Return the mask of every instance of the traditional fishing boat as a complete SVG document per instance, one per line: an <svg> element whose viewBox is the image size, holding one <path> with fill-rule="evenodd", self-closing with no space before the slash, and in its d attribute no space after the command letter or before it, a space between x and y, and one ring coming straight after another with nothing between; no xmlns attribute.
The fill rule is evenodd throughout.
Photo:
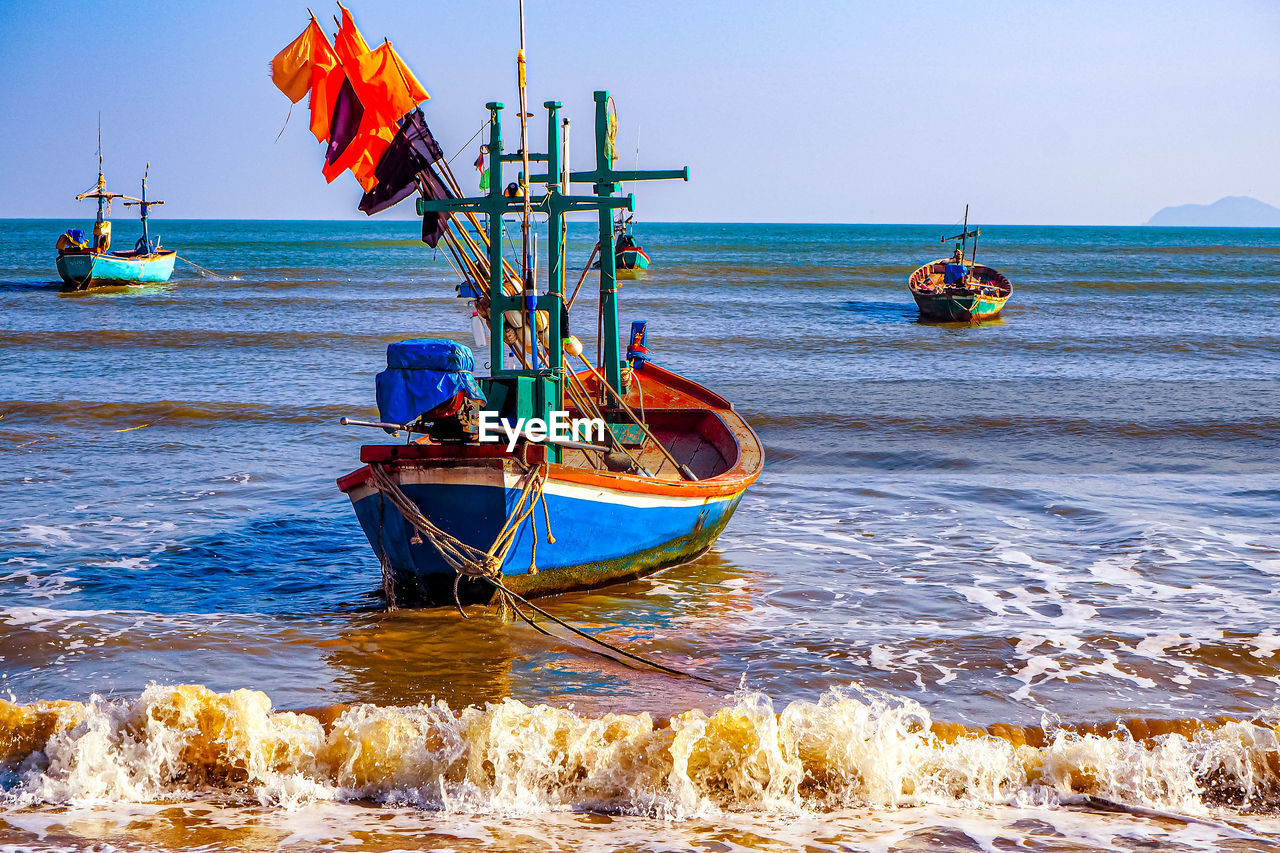
<svg viewBox="0 0 1280 853"><path fill-rule="evenodd" d="M390 577L384 585L394 602L447 603L458 593L465 600L490 599L496 591L485 578L451 563L441 546L457 540L477 552L479 567L501 572L500 583L525 598L611 584L694 559L711 547L730 519L746 489L760 473L763 458L757 437L728 401L689 380L649 362L633 376L631 389L623 398L634 410L643 405L649 438L629 444L623 434L618 462L608 459L610 447L577 443L521 441L513 450L491 444L439 442L421 438L404 445L367 445L360 450L363 467L337 481L352 502L361 526ZM602 389L594 371L582 370L574 377L590 395ZM566 413L571 420L588 414L570 404ZM457 587L460 575L479 582Z"/></svg>
<svg viewBox="0 0 1280 853"><path fill-rule="evenodd" d="M617 234L615 245L615 264L617 269L628 270L644 270L649 267L651 259L642 246L636 242L630 227L634 219L629 217L624 221L620 221L615 230Z"/></svg>
<svg viewBox="0 0 1280 853"><path fill-rule="evenodd" d="M918 268L909 276L908 285L923 319L948 322L974 322L993 318L999 314L1012 293L1012 285L1005 276L993 268L975 263L977 239L981 234L981 228L971 230L967 228L967 204L961 235L942 238L941 243L959 240L951 257L937 259ZM967 240L974 239L973 251L966 258Z"/></svg>
<svg viewBox="0 0 1280 853"><path fill-rule="evenodd" d="M630 229L631 217L624 221L620 216L615 224L615 240L614 244L615 270L631 272L647 270L651 262L651 258L642 246L635 241L634 235ZM599 270L599 263L595 263L591 268ZM592 255L593 259L599 248L598 244Z"/></svg>
<svg viewBox="0 0 1280 853"><path fill-rule="evenodd" d="M688 178L688 170L617 171L609 138L608 92L595 91L595 168L574 172L567 161L568 122L560 119L561 102L546 101L546 153L530 152L522 18L519 70L520 148L504 154L501 102L487 103L491 170L488 194L467 199L427 128L407 68L392 78L360 79L362 65L353 58L337 63L352 91L381 97L405 80L406 92L396 103L413 110L396 121L395 137L373 161L373 181L362 180L359 155L352 171L367 189L360 208L374 214L418 190L424 243L443 246L459 277L458 291L478 319L472 328L477 345L487 351L490 375L477 376L472 350L455 340L411 339L387 347L388 368L376 378L380 421L342 421L408 435L407 443L362 446L361 467L338 480L380 562L389 606L499 599L503 603L617 582L694 559L711 547L763 467L760 440L728 400L650 360L645 323L633 323L625 357L620 348L617 308L617 257L613 210L634 208L634 195L615 196L620 181ZM574 298L565 299L565 216L577 211L595 213L599 224L599 356L590 363L568 326ZM312 57L358 43L346 8L332 49L318 45L316 29L302 35L272 63L275 82L296 102L307 88L285 88ZM531 220L535 213L547 216L547 269L540 277L531 252ZM508 261L503 255L505 213L520 217L522 257ZM503 165L520 163L518 192L503 190ZM591 194L573 195L574 184L591 186ZM530 163L546 164L545 174L535 174ZM340 131L332 121L326 129L330 139Z"/></svg>
<svg viewBox="0 0 1280 853"><path fill-rule="evenodd" d="M84 290L95 286L161 283L168 281L174 270L176 251L160 249L158 241L151 241L148 229L148 212L150 207L165 202L146 199L148 166L143 176L141 198L107 191L104 177L101 148L101 133L99 129L99 172L95 188L75 196L77 200L96 199L99 205L91 240L87 240L80 229L70 229L57 240L57 270L68 290ZM110 205L114 199L124 199L125 206L139 206L142 234L131 251L111 251Z"/></svg>

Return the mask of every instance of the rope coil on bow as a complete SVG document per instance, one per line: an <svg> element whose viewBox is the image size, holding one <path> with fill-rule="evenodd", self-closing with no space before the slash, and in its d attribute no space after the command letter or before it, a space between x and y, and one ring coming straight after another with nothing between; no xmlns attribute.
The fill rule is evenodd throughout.
<svg viewBox="0 0 1280 853"><path fill-rule="evenodd" d="M460 576L479 578L500 578L502 566L513 544L520 526L532 513L545 481L545 470L537 466L527 468L520 481L520 493L504 525L490 547L483 551L459 539L431 522L405 494L383 465L370 464L371 482L401 513L405 520L423 537L434 546L448 565Z"/></svg>

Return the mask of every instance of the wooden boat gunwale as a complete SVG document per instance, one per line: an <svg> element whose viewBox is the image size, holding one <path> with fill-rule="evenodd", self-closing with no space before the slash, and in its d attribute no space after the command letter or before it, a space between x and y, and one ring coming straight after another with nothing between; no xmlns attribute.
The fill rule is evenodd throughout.
<svg viewBox="0 0 1280 853"><path fill-rule="evenodd" d="M84 249L71 249L59 251L59 256L82 256L89 255L97 257L117 259L127 261L147 262L159 258L171 255L176 255L176 250L164 249L144 253L136 249L119 251L101 251L90 248Z"/></svg>
<svg viewBox="0 0 1280 853"><path fill-rule="evenodd" d="M911 273L908 279L909 288L913 294L918 293L929 296L954 294L961 295L974 293L969 286L946 288L937 288L930 286L922 286L922 280L936 273L931 267L952 263L950 258L940 258L923 264ZM971 274L979 270L984 270L992 274L994 281L987 279L980 280L980 284L995 287L999 292L992 294L982 294L998 298L1008 298L1012 291L1012 284L1004 274L990 266L966 261L964 265L969 269ZM929 269L929 274L922 276L921 272Z"/></svg>
<svg viewBox="0 0 1280 853"><path fill-rule="evenodd" d="M701 396L706 407L684 406L667 409L645 403L646 413L660 414L666 411L702 411L719 418L732 444L734 460L725 470L705 479L690 482L678 476L652 476L595 469L561 463L547 463L548 480L652 495L712 498L732 495L745 489L757 479L763 468L763 449L757 434L723 397L680 375L649 363L640 372L645 381L655 381L663 387L684 392L692 401ZM362 467L338 479L338 488L345 493L363 484L370 477L369 464L381 464L397 468L510 458L501 445L461 444L437 444L424 439L405 445L364 445L361 450ZM525 445L520 461L524 463L542 463L544 458L539 445ZM640 391L634 387L626 399L629 405L640 405ZM754 445L754 465L751 459L752 453L744 450L743 438L749 438ZM583 370L579 377L590 382L595 378Z"/></svg>

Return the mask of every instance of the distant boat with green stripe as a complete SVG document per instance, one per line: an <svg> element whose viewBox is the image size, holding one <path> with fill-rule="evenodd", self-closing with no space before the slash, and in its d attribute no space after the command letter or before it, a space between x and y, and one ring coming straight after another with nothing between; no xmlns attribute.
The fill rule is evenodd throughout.
<svg viewBox="0 0 1280 853"><path fill-rule="evenodd" d="M640 271L648 269L651 259L647 252L635 239L633 231L634 223L634 213L624 218L620 209L615 224L615 266L616 270L633 271Z"/></svg>
<svg viewBox="0 0 1280 853"><path fill-rule="evenodd" d="M909 275L908 284L922 319L945 322L975 322L994 318L1001 312L1012 292L1012 285L1004 275L992 267L975 263L974 256L981 229L968 230L967 225L968 206L966 205L963 234L942 238L942 243L960 239L951 258L940 258L920 266ZM966 256L968 238L974 238L973 252Z"/></svg>
<svg viewBox="0 0 1280 853"><path fill-rule="evenodd" d="M617 243L615 255L615 265L618 270L646 270L650 264L650 258L646 251L640 245L635 243L629 235L624 235Z"/></svg>

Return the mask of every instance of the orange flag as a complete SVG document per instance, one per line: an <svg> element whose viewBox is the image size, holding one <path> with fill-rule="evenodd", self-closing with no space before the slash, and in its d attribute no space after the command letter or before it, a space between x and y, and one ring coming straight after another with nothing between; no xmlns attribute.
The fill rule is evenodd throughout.
<svg viewBox="0 0 1280 853"><path fill-rule="evenodd" d="M354 139L334 162L325 166L324 174L331 183L344 169L350 169L367 192L375 183L374 170L394 137L400 119L429 96L388 42L344 65L354 90L365 109L359 131Z"/></svg>
<svg viewBox="0 0 1280 853"><path fill-rule="evenodd" d="M348 71L343 65L351 65L353 70L358 58L369 51L367 44L355 25L349 10L339 2L341 13L339 29L334 38L334 43L324 63L316 62L313 80L311 103L311 130L319 142L328 142L331 132L330 123L339 93L348 77ZM353 80L353 91L357 83Z"/></svg>
<svg viewBox="0 0 1280 853"><path fill-rule="evenodd" d="M322 170L327 182L332 182L345 170L350 169L366 190L375 183L374 174L376 167L395 135L396 128L368 127L362 123L360 131L337 159L332 163L326 163Z"/></svg>
<svg viewBox="0 0 1280 853"><path fill-rule="evenodd" d="M394 126L401 118L429 96L398 55L389 42L385 42L375 49L344 63L356 92L365 108L365 119L379 126Z"/></svg>
<svg viewBox="0 0 1280 853"><path fill-rule="evenodd" d="M415 105L430 98L430 96L388 41L387 46L391 59L404 82L409 94Z"/></svg>
<svg viewBox="0 0 1280 853"><path fill-rule="evenodd" d="M349 81L364 111L357 133L335 161L324 165L322 171L327 181L331 183L345 170L351 169L363 186L366 180L371 183L375 164L391 141L389 136L384 143L376 132L377 125L365 100L369 92L361 68L362 63L368 64L371 51L357 27L349 10L339 2L340 14L339 28L334 38L334 48L339 64L331 85L331 101L336 101L337 95L344 81ZM367 174L363 181L359 174ZM385 110L379 110L379 118Z"/></svg>
<svg viewBox="0 0 1280 853"><path fill-rule="evenodd" d="M366 191L376 184L375 169L394 137L400 119L423 101L429 99L429 95L388 41L371 50L356 26L348 9L340 3L341 15L339 29L334 39L334 50L339 68L313 91L313 133L317 116L315 102L322 87L331 109L344 78L349 81L364 111L357 134L333 163L326 163L322 171L330 183L348 168Z"/></svg>
<svg viewBox="0 0 1280 853"><path fill-rule="evenodd" d="M355 25L352 17L348 9L340 3L338 3L341 13L339 29L334 39L334 47L340 60L345 63L366 53L370 50L365 40Z"/></svg>
<svg viewBox="0 0 1280 853"><path fill-rule="evenodd" d="M368 140L355 163L350 167L353 174L360 185L367 192L378 183L375 173L376 168L395 137L395 129L389 128L378 128L373 133L373 138Z"/></svg>
<svg viewBox="0 0 1280 853"><path fill-rule="evenodd" d="M316 61L313 66L313 73L310 103L311 116L310 128L318 142L326 142L330 135L330 123L338 93L341 89L345 76L335 54L331 50L324 62Z"/></svg>
<svg viewBox="0 0 1280 853"><path fill-rule="evenodd" d="M313 16L311 21L300 35L272 59L271 66L272 81L293 103L297 103L312 88L314 71L317 61L334 60L328 65L337 64L327 37Z"/></svg>

